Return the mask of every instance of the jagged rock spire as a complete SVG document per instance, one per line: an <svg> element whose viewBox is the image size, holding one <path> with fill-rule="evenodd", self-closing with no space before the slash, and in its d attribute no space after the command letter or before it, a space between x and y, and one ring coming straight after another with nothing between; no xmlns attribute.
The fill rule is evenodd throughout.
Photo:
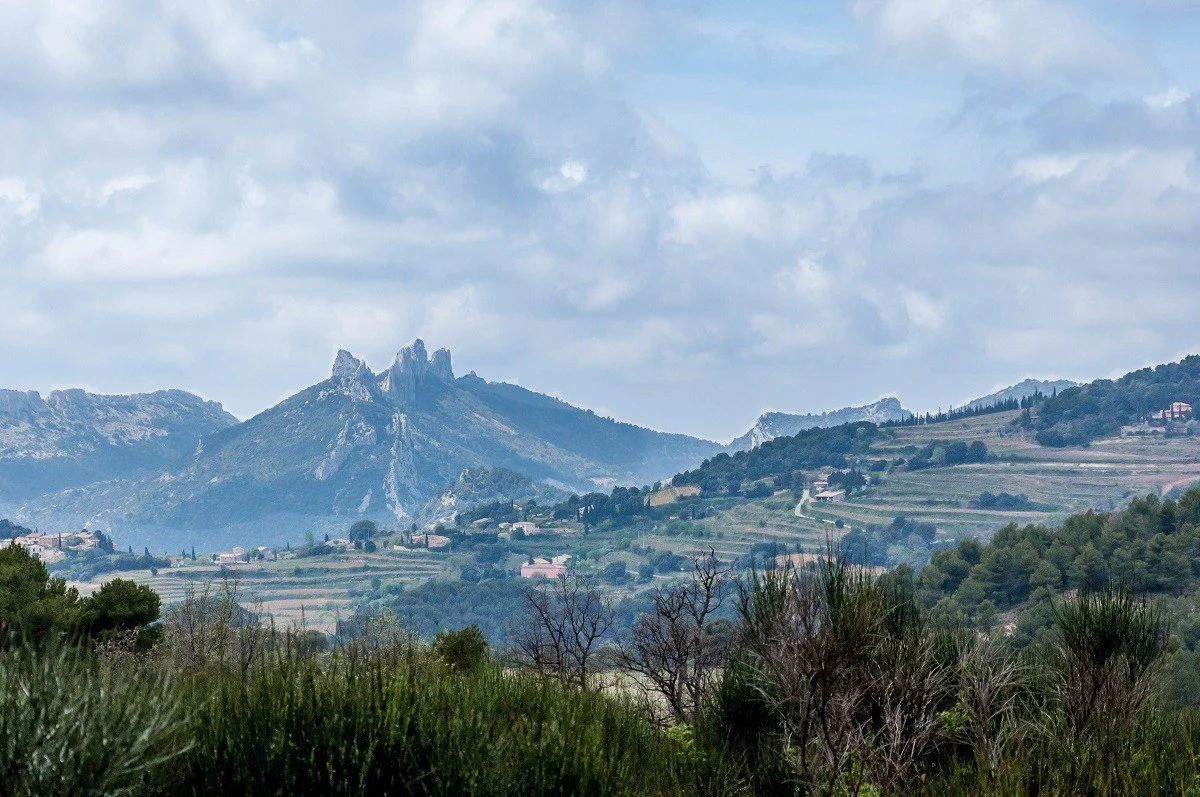
<svg viewBox="0 0 1200 797"><path fill-rule="evenodd" d="M381 376L380 387L385 393L402 404L414 404L428 377L448 382L453 379L451 352L447 349L438 349L431 358L427 353L424 341L418 338L398 351L392 366Z"/></svg>
<svg viewBox="0 0 1200 797"><path fill-rule="evenodd" d="M344 349L338 351L332 369L332 379L344 379L351 378L370 372L364 361L357 358L350 352Z"/></svg>
<svg viewBox="0 0 1200 797"><path fill-rule="evenodd" d="M429 374L445 382L451 382L454 378L450 349L442 348L434 352L430 360Z"/></svg>
<svg viewBox="0 0 1200 797"><path fill-rule="evenodd" d="M354 398L366 401L371 399L372 385L374 375L363 360L357 358L347 350L340 350L337 355L332 369L331 378L338 386L341 391Z"/></svg>

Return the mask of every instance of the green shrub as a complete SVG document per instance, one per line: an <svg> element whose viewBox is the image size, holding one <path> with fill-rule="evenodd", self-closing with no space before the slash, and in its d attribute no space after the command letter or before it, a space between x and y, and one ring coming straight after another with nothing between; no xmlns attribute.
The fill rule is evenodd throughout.
<svg viewBox="0 0 1200 797"><path fill-rule="evenodd" d="M449 631L438 634L434 641L433 652L441 661L452 669L459 672L474 671L486 665L489 660L488 645L481 630L475 625L455 631Z"/></svg>

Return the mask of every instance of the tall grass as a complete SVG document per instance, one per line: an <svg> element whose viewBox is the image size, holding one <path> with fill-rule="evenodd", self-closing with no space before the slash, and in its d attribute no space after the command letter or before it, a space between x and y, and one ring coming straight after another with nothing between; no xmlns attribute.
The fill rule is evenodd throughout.
<svg viewBox="0 0 1200 797"><path fill-rule="evenodd" d="M544 679L509 673L491 664L464 672L449 667L425 650L405 643L381 649L340 649L328 654L312 654L290 636L246 669L219 662L184 670L168 657L148 661L110 660L86 650L17 648L0 653L0 797L32 795L379 795L383 794L564 795L669 795L695 793L698 761L689 754L688 740L671 738L627 704Z"/></svg>
<svg viewBox="0 0 1200 797"><path fill-rule="evenodd" d="M1039 794L1054 797L1132 797L1180 795L1194 797L1200 794L1200 719L1194 711L1172 712L1155 710L1144 713L1138 721L1121 732L1117 754L1106 744L1072 738L1065 723L1060 732L1031 737L1007 753L990 777L981 778L974 762L962 757L948 759L940 770L925 783L924 793L957 797L1034 797Z"/></svg>
<svg viewBox="0 0 1200 797"><path fill-rule="evenodd" d="M158 787L161 794L330 795L432 794L521 795L548 794L678 794L684 773L673 764L674 745L631 708L551 681L507 674L494 666L467 673L454 673L412 648L363 655L339 651L325 660L288 651L274 655L244 678L220 674L201 675L192 683L190 701L202 706L193 727L195 745Z"/></svg>
<svg viewBox="0 0 1200 797"><path fill-rule="evenodd" d="M156 669L104 667L90 652L62 645L38 651L20 645L0 651L0 794L4 797L54 795L115 795L139 793L150 778L179 760L192 744L189 731L194 715L177 687L178 679Z"/></svg>
<svg viewBox="0 0 1200 797"><path fill-rule="evenodd" d="M153 658L59 646L0 648L0 797L32 795L619 795L1007 795L1200 795L1200 714L1156 708L1153 685L1166 638L1162 618L1152 608L1119 592L1088 593L1058 609L1057 639L1019 651L1003 640L932 632L922 624L907 590L829 561L807 572L773 572L753 580L740 598L741 633L716 689L701 702L692 725L662 730L626 702L550 679L505 671L486 660L431 651L401 637L378 635L319 652L301 634L265 632L218 649L190 643L183 658L168 639Z"/></svg>

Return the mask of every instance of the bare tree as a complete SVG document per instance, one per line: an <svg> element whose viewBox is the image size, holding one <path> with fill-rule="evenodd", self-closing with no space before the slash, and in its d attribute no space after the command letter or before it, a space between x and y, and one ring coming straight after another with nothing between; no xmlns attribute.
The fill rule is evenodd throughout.
<svg viewBox="0 0 1200 797"><path fill-rule="evenodd" d="M728 640L714 632L710 619L720 608L728 592L731 571L718 562L713 551L707 556L697 561L689 582L657 589L653 595L653 611L637 617L629 635L618 641L617 654L621 668L639 678L644 687L663 698L671 720L688 723L709 690L728 647Z"/></svg>
<svg viewBox="0 0 1200 797"><path fill-rule="evenodd" d="M587 689L597 651L614 623L613 615L603 596L588 580L576 575L558 577L552 583L533 586L526 595L526 611L524 619L510 631L518 664L540 673Z"/></svg>
<svg viewBox="0 0 1200 797"><path fill-rule="evenodd" d="M185 590L183 601L166 613L164 620L165 639L168 649L182 667L192 667L214 663L234 667L245 674L262 654L271 634L271 629L263 627L259 620L260 612L245 609L239 602L240 580L239 575L226 573L220 582L206 582L200 591L190 584Z"/></svg>

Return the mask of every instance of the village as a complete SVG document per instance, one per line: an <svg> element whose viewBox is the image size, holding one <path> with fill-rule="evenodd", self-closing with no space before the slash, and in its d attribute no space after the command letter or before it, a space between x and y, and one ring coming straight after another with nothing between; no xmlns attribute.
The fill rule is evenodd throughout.
<svg viewBox="0 0 1200 797"><path fill-rule="evenodd" d="M54 564L62 561L71 553L84 553L102 550L103 535L98 532L84 531L69 533L43 533L36 531L23 535L7 538L0 538L0 548L15 546L22 547L34 558L46 564Z"/></svg>

